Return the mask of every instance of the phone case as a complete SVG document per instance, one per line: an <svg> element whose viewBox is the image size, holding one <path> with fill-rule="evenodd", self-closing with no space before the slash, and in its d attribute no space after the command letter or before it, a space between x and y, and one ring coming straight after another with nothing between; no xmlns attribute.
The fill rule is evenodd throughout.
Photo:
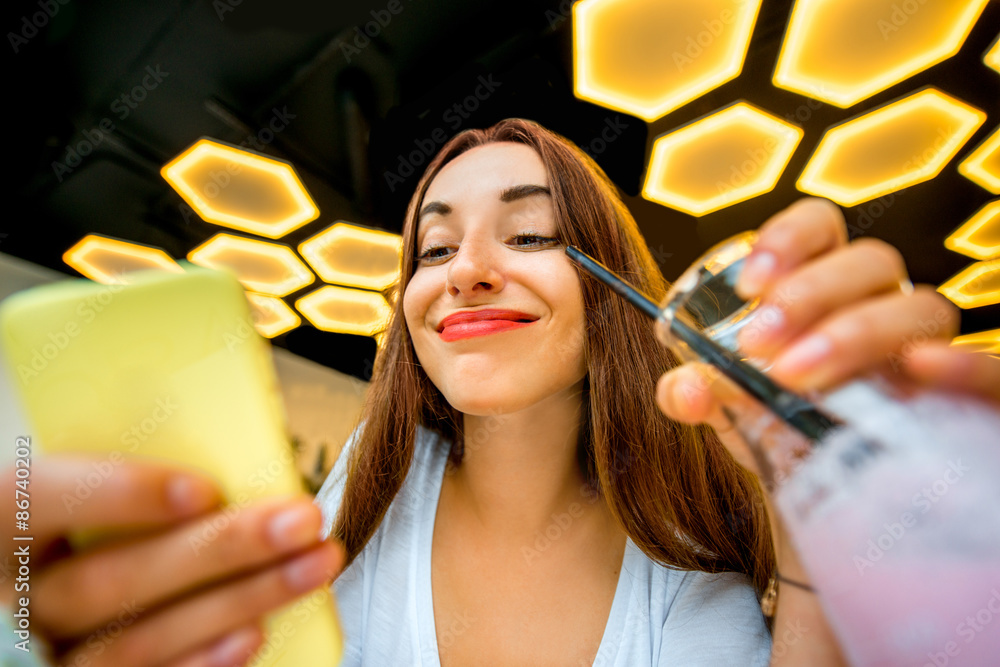
<svg viewBox="0 0 1000 667"><path fill-rule="evenodd" d="M81 484L99 484L122 459L138 457L182 464L203 470L216 479L234 510L257 498L304 491L285 429L284 412L268 344L255 330L242 286L230 274L183 263L186 272L145 271L129 274L129 285L106 285L84 280L70 280L31 289L11 296L0 305L0 341L12 379L33 432L33 445L41 453L107 454ZM342 639L331 592L320 588L268 616L266 641L257 653L254 665L338 665L342 652ZM86 489L79 488L69 497L85 503ZM213 526L206 525L205 542L213 538ZM77 543L96 536L75 535Z"/></svg>

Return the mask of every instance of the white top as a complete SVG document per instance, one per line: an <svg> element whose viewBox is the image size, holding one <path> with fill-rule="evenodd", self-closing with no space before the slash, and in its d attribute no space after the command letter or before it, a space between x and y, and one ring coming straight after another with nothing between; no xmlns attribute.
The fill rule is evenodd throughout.
<svg viewBox="0 0 1000 667"><path fill-rule="evenodd" d="M333 584L346 640L343 666L421 665L432 667L440 666L433 610L431 578L431 544L438 500L450 444L434 432L418 426L413 466L379 527L361 553ZM756 596L745 575L734 573L713 574L669 569L649 559L629 538L607 625L595 660L594 666L682 665L686 666L767 665L772 644ZM342 453L315 500L324 513L324 537L329 535L343 494L348 456ZM344 449L354 446L355 430Z"/></svg>

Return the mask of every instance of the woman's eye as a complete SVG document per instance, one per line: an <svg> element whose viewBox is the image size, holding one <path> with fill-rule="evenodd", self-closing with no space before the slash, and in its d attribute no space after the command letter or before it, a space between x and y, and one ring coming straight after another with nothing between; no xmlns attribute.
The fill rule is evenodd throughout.
<svg viewBox="0 0 1000 667"><path fill-rule="evenodd" d="M447 246L432 246L423 251L417 258L419 260L431 260L438 259L447 256L439 252L441 251L449 250Z"/></svg>
<svg viewBox="0 0 1000 667"><path fill-rule="evenodd" d="M541 246L554 243L558 243L558 239L537 234L519 234L514 236L514 245L521 246Z"/></svg>

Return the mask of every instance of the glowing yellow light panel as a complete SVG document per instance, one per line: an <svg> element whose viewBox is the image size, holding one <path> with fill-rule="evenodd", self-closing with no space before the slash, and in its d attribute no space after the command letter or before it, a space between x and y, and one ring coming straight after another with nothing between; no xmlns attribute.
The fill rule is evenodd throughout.
<svg viewBox="0 0 1000 667"><path fill-rule="evenodd" d="M315 279L313 275L288 247L272 243L224 234L218 234L188 253L188 259L193 263L212 268L232 271L241 283L249 290L271 296L281 297L311 284Z"/></svg>
<svg viewBox="0 0 1000 667"><path fill-rule="evenodd" d="M985 64L1000 73L1000 35L984 55L983 60Z"/></svg>
<svg viewBox="0 0 1000 667"><path fill-rule="evenodd" d="M844 206L851 206L934 178L954 156L985 120L987 114L933 88L929 88L871 112L847 121L827 131L797 182L798 189L804 192L828 198Z"/></svg>
<svg viewBox="0 0 1000 667"><path fill-rule="evenodd" d="M990 259L1000 256L1000 200L996 200L985 205L950 235L944 243L948 249L981 260Z"/></svg>
<svg viewBox="0 0 1000 667"><path fill-rule="evenodd" d="M288 163L207 139L201 139L162 168L160 173L180 195L204 220L219 225L276 239L317 218L320 212L294 170Z"/></svg>
<svg viewBox="0 0 1000 667"><path fill-rule="evenodd" d="M391 315L391 311L385 299L380 293L376 292L326 285L297 300L295 306L314 326L325 331L370 336L375 336L385 329Z"/></svg>
<svg viewBox="0 0 1000 667"><path fill-rule="evenodd" d="M124 284L129 281L124 274L140 270L159 269L180 273L184 270L165 252L161 249L94 234L90 234L84 237L63 254L63 261L83 275L96 282L107 284Z"/></svg>
<svg viewBox="0 0 1000 667"><path fill-rule="evenodd" d="M957 337L950 342L952 346L961 348L970 351L975 351L995 355L1000 354L1000 329L993 329L995 330L984 331Z"/></svg>
<svg viewBox="0 0 1000 667"><path fill-rule="evenodd" d="M977 262L971 265L941 285L937 290L961 308L970 308L1000 303L1000 260Z"/></svg>
<svg viewBox="0 0 1000 667"><path fill-rule="evenodd" d="M251 306L251 314L257 331L264 337L272 338L297 327L301 322L299 316L281 299L274 297L246 291L246 296Z"/></svg>
<svg viewBox="0 0 1000 667"><path fill-rule="evenodd" d="M696 216L700 216L772 190L804 133L801 129L746 103L738 103L657 139L654 145L642 193L645 198Z"/></svg>
<svg viewBox="0 0 1000 667"><path fill-rule="evenodd" d="M652 121L739 75L746 55L749 40L760 5L760 0L582 0L573 5L574 89L579 98Z"/></svg>
<svg viewBox="0 0 1000 667"><path fill-rule="evenodd" d="M958 168L960 173L981 186L993 194L1000 194L1000 127L988 137L964 160L960 164Z"/></svg>
<svg viewBox="0 0 1000 667"><path fill-rule="evenodd" d="M387 288L398 280L403 237L399 235L349 224L345 222L337 222L330 227L299 245L299 252L316 272L327 282L360 287L380 291Z"/></svg>
<svg viewBox="0 0 1000 667"><path fill-rule="evenodd" d="M865 99L957 53L989 0L947 0L932 2L913 0L798 0L792 11L773 78L774 85L845 108Z"/></svg>

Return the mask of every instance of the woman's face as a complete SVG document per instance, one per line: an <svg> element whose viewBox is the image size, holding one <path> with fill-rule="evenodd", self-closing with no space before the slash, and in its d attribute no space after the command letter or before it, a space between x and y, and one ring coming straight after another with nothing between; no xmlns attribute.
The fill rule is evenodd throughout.
<svg viewBox="0 0 1000 667"><path fill-rule="evenodd" d="M580 280L558 237L545 166L532 147L514 143L493 143L471 149L447 164L432 181L424 197L417 230L415 272L403 295L404 314L418 359L434 384L454 408L466 414L484 415L517 411L560 392L575 391L586 374L584 347L585 318ZM499 320L482 320L485 311L514 311L494 314ZM441 328L446 318L455 324Z"/></svg>

